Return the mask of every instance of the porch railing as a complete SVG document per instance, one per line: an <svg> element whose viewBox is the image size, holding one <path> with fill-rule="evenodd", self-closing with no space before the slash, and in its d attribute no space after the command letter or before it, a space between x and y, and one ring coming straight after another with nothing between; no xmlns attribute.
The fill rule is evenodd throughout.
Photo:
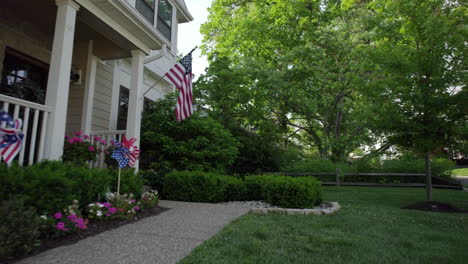
<svg viewBox="0 0 468 264"><path fill-rule="evenodd" d="M19 118L23 120L22 130L25 136L23 139L22 147L19 154L16 158L20 166L26 164L31 165L37 161L41 161L44 157L44 151L45 139L48 117L52 110L50 107L20 99L0 94L0 102L2 109L15 119ZM3 122L0 125L5 128L6 124L7 123Z"/></svg>
<svg viewBox="0 0 468 264"><path fill-rule="evenodd" d="M95 144L99 147L97 151L101 151L96 161L91 164L92 167L103 168L107 167L106 166L105 161L105 155L104 151L109 148L112 144L111 141L114 140L121 142L122 138L126 133L126 131L124 130L114 130L110 131L92 131L90 134L91 138L91 142L92 144L96 142L95 137L98 137L106 142L106 144Z"/></svg>

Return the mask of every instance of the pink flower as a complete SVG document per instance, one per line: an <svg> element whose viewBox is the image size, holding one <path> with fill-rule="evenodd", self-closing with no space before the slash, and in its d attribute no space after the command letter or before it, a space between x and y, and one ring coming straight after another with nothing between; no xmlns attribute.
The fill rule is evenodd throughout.
<svg viewBox="0 0 468 264"><path fill-rule="evenodd" d="M102 139L101 144L106 145L107 143L107 141L103 140Z"/></svg>
<svg viewBox="0 0 468 264"><path fill-rule="evenodd" d="M90 151L95 151L95 148L93 146L89 146L88 149Z"/></svg>
<svg viewBox="0 0 468 264"><path fill-rule="evenodd" d="M75 227L82 229L86 229L88 227L83 223L78 223L80 224L75 224Z"/></svg>
<svg viewBox="0 0 468 264"><path fill-rule="evenodd" d="M56 227L56 229L64 231L70 230L67 228L65 228L65 223L61 222L58 222L55 227Z"/></svg>
<svg viewBox="0 0 468 264"><path fill-rule="evenodd" d="M97 141L101 141L101 138L98 136L94 136L94 140Z"/></svg>
<svg viewBox="0 0 468 264"><path fill-rule="evenodd" d="M76 218L77 220L77 215L76 214L72 214L67 217L70 221L74 222L75 220Z"/></svg>
<svg viewBox="0 0 468 264"><path fill-rule="evenodd" d="M140 207L136 206L132 208L137 211L140 210Z"/></svg>
<svg viewBox="0 0 468 264"><path fill-rule="evenodd" d="M131 204L134 204L135 202L134 198L133 200L132 198L130 201Z"/></svg>
<svg viewBox="0 0 468 264"><path fill-rule="evenodd" d="M67 139L71 138L67 135L65 135L65 139L69 140Z"/></svg>
<svg viewBox="0 0 468 264"><path fill-rule="evenodd" d="M53 215L55 219L61 219L62 217L62 213L58 212Z"/></svg>
<svg viewBox="0 0 468 264"><path fill-rule="evenodd" d="M112 206L112 204L108 202L104 203L103 202L104 207L108 208Z"/></svg>
<svg viewBox="0 0 468 264"><path fill-rule="evenodd" d="M74 139L70 139L67 141L71 144L75 143L74 142Z"/></svg>
<svg viewBox="0 0 468 264"><path fill-rule="evenodd" d="M108 213L107 212L105 216L110 216L112 215Z"/></svg>
<svg viewBox="0 0 468 264"><path fill-rule="evenodd" d="M82 138L78 137L74 137L73 140L75 142L79 142L80 143L84 141Z"/></svg>
<svg viewBox="0 0 468 264"><path fill-rule="evenodd" d="M120 212L125 212L125 209L123 208L118 208L117 210Z"/></svg>
<svg viewBox="0 0 468 264"><path fill-rule="evenodd" d="M85 139L89 139L91 137L88 135L84 135L83 138Z"/></svg>
<svg viewBox="0 0 468 264"><path fill-rule="evenodd" d="M114 207L110 207L108 210L108 212L112 214L116 212L118 210Z"/></svg>
<svg viewBox="0 0 468 264"><path fill-rule="evenodd" d="M77 136L81 136L82 135L82 131L77 131L73 133L75 134L73 135Z"/></svg>

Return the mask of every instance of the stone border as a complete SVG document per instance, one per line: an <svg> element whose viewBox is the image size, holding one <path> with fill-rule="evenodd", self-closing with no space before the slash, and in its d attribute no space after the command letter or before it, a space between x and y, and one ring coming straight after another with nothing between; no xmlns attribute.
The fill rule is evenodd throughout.
<svg viewBox="0 0 468 264"><path fill-rule="evenodd" d="M331 206L327 208L302 209L280 208L251 208L250 213L255 214L264 214L262 215L273 213L281 214L296 215L307 215L311 214L322 215L328 215L333 213L339 210L342 207L337 203L339 202L322 202L325 204L330 204Z"/></svg>

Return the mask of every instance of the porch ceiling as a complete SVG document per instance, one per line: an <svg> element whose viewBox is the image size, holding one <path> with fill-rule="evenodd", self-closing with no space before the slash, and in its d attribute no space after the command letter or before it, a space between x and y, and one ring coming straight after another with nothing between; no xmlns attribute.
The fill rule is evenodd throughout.
<svg viewBox="0 0 468 264"><path fill-rule="evenodd" d="M89 40L94 40L94 55L105 60L126 58L131 56L130 50L142 49L135 44L135 43L124 37L118 32L87 9L82 6L77 14L75 33L75 43L86 42ZM55 1L47 0L0 0L0 8L5 8L10 12L20 19L33 25L37 31L53 39L57 8Z"/></svg>

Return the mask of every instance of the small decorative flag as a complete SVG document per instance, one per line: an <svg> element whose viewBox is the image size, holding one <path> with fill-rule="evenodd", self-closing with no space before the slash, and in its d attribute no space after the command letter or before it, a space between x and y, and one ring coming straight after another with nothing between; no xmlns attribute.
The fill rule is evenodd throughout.
<svg viewBox="0 0 468 264"><path fill-rule="evenodd" d="M196 49L194 49L185 56L168 71L164 76L168 78L177 88L179 90L179 94L177 102L175 111L176 115L176 120L179 122L187 118L193 114L192 101L193 103L192 86L192 52Z"/></svg>
<svg viewBox="0 0 468 264"><path fill-rule="evenodd" d="M122 140L122 144L114 140L113 142L116 147L111 156L113 158L118 161L119 167L120 168L124 168L128 165L131 167L133 167L140 154L140 151L137 146L134 145L134 142L137 140L134 138L127 140L125 136L124 136Z"/></svg>
<svg viewBox="0 0 468 264"><path fill-rule="evenodd" d="M20 119L13 120L5 110L0 110L0 123L6 122L6 128L0 128L0 156L3 158L4 162L9 163L14 160L15 156L20 152L23 138L24 138L24 133L20 130L22 125L22 120Z"/></svg>

